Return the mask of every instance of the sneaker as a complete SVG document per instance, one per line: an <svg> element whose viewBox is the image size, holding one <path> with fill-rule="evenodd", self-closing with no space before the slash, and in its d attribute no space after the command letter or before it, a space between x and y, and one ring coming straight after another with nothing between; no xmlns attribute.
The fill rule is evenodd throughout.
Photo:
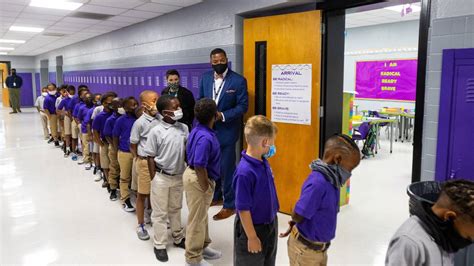
<svg viewBox="0 0 474 266"><path fill-rule="evenodd" d="M67 149L64 155L65 158L68 158L71 152L68 150Z"/></svg>
<svg viewBox="0 0 474 266"><path fill-rule="evenodd" d="M174 245L175 247L179 247L180 248L185 249L185 238L183 238L180 243L176 244L175 242Z"/></svg>
<svg viewBox="0 0 474 266"><path fill-rule="evenodd" d="M73 161L77 161L78 159L78 158L77 154L73 153L71 153L71 158Z"/></svg>
<svg viewBox="0 0 474 266"><path fill-rule="evenodd" d="M135 210L135 209L131 203L130 200L130 198L124 201L126 202L123 203L123 207L124 211L129 212L134 212Z"/></svg>
<svg viewBox="0 0 474 266"><path fill-rule="evenodd" d="M145 224L150 224L151 226L152 222L150 215L149 216L146 212L145 215L144 220Z"/></svg>
<svg viewBox="0 0 474 266"><path fill-rule="evenodd" d="M117 194L117 190L116 189L112 189L114 190L111 190L109 199L112 201L116 201L118 198Z"/></svg>
<svg viewBox="0 0 474 266"><path fill-rule="evenodd" d="M167 262L168 260L168 255L166 249L158 249L154 248L155 257L156 257L158 261L163 262Z"/></svg>
<svg viewBox="0 0 474 266"><path fill-rule="evenodd" d="M47 142L49 144L53 142L54 140L54 138L50 138Z"/></svg>
<svg viewBox="0 0 474 266"><path fill-rule="evenodd" d="M213 265L204 260L200 260L202 261L196 264L190 264L186 262L185 265L188 266L211 266Z"/></svg>
<svg viewBox="0 0 474 266"><path fill-rule="evenodd" d="M106 178L103 178L102 188L108 188L109 186L108 182L104 179Z"/></svg>
<svg viewBox="0 0 474 266"><path fill-rule="evenodd" d="M54 142L55 146L55 147L60 148L60 145L58 141L56 141Z"/></svg>
<svg viewBox="0 0 474 266"><path fill-rule="evenodd" d="M98 182L102 180L102 176L100 175L99 175L93 180L96 182Z"/></svg>
<svg viewBox="0 0 474 266"><path fill-rule="evenodd" d="M81 161L76 164L81 165L86 164L86 162L82 161Z"/></svg>
<svg viewBox="0 0 474 266"><path fill-rule="evenodd" d="M140 240L144 240L145 241L150 239L150 237L147 230L146 229L144 224L139 224L136 230L137 236Z"/></svg>
<svg viewBox="0 0 474 266"><path fill-rule="evenodd" d="M214 260L218 259L222 257L222 252L211 248L210 247L206 247L203 251L203 258L209 260Z"/></svg>
<svg viewBox="0 0 474 266"><path fill-rule="evenodd" d="M92 166L94 165L90 164L86 166L85 169L86 170L90 170L94 167Z"/></svg>

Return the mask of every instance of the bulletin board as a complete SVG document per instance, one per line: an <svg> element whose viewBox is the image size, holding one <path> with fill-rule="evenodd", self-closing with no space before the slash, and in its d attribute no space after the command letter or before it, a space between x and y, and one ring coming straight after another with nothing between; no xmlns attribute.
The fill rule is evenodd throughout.
<svg viewBox="0 0 474 266"><path fill-rule="evenodd" d="M363 61L356 62L356 90L358 99L370 99L402 101L416 101L416 95L417 65L417 59L399 59L397 60Z"/></svg>

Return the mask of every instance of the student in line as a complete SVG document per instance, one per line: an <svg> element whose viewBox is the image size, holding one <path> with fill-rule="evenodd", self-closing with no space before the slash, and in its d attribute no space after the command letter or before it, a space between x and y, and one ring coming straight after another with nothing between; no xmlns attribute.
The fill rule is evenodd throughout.
<svg viewBox="0 0 474 266"><path fill-rule="evenodd" d="M137 230L136 228L137 237L142 240L147 240L150 238L148 232L145 227L145 203L150 194L151 178L150 173L148 170L148 163L147 156L145 152L145 147L150 130L158 124L158 120L156 116L158 113L156 105L158 99L158 95L155 91L145 90L140 95L140 103L144 110L143 115L138 118L133 125L130 138L130 149L135 161L135 168L137 175L137 192L136 211L138 223Z"/></svg>
<svg viewBox="0 0 474 266"><path fill-rule="evenodd" d="M347 181L350 177L352 171L360 164L360 151L358 147L350 137L346 135L338 134L329 138L325 144L325 151L322 160L320 159L313 161L310 166L312 172L307 178L303 185L300 197L295 206L289 229L279 236L285 237L291 234L288 240L288 254L291 266L317 265L326 266L328 261L327 251L332 241L335 237L337 221L337 215L339 211L340 189Z"/></svg>
<svg viewBox="0 0 474 266"><path fill-rule="evenodd" d="M130 191L129 187L131 182L133 160L133 156L130 150L130 138L131 130L136 119L136 115L135 111L138 106L137 100L133 97L126 97L123 103L126 114L116 120L113 131L113 137L114 147L118 149L118 158L120 169L120 193L124 211L129 212L135 211L130 199Z"/></svg>
<svg viewBox="0 0 474 266"><path fill-rule="evenodd" d="M94 181L97 182L104 179L103 176L100 159L100 144L96 142L95 138L93 138L91 146L91 148L93 160L95 164L93 172L93 174L97 176ZM102 96L99 93L99 96L95 95L94 94L94 98L93 105L94 103L94 108L91 114L90 122L91 126L96 116L103 111L103 106L100 101Z"/></svg>
<svg viewBox="0 0 474 266"><path fill-rule="evenodd" d="M114 92L106 92L101 96L100 102L103 107L103 111L97 115L94 119L92 123L92 129L95 142L99 144L100 164L104 175L103 180L103 187L108 187L109 160L108 155L108 144L103 133L105 123L108 118L112 115L113 111L109 108L111 104L113 99L117 97L117 94Z"/></svg>
<svg viewBox="0 0 474 266"><path fill-rule="evenodd" d="M67 85L67 97L64 98L61 102L58 107L58 109L62 111L64 119L64 143L65 141L64 150L64 156L65 158L69 157L70 154L72 150L71 135L71 120L68 114L68 110L67 109L71 101L75 94L75 87L71 85Z"/></svg>
<svg viewBox="0 0 474 266"><path fill-rule="evenodd" d="M48 117L45 112L44 109L44 103L45 99L48 95L48 89L47 87L43 87L41 91L41 95L37 97L37 98L34 105L37 109L38 113L39 113L43 129L44 140L48 140L50 137L50 135L48 127Z"/></svg>
<svg viewBox="0 0 474 266"><path fill-rule="evenodd" d="M71 137L72 139L71 144L72 150L71 155L71 159L75 161L79 152L78 150L79 134L80 130L79 126L73 116L74 111L76 107L80 102L85 93L89 91L88 87L85 85L79 85L78 90L78 94L73 97L69 104L67 108L68 115L70 120L71 120Z"/></svg>
<svg viewBox="0 0 474 266"><path fill-rule="evenodd" d="M93 95L87 91L83 98L84 106L79 110L78 115L78 121L80 122L82 147L83 147L83 158L82 163L91 165L92 161L90 147L90 142L92 137L90 127L90 122L88 118L88 113L94 108L93 101Z"/></svg>
<svg viewBox="0 0 474 266"><path fill-rule="evenodd" d="M56 147L60 147L57 128L58 124L57 119L55 103L56 103L56 99L58 98L58 94L56 86L53 82L48 85L48 95L45 100L44 103L44 110L46 114L48 117L48 121L50 126L51 138L48 142L49 143L53 142L53 140Z"/></svg>
<svg viewBox="0 0 474 266"><path fill-rule="evenodd" d="M116 201L118 198L117 193L118 183L118 179L120 175L120 168L117 156L118 150L114 147L113 142L113 130L116 120L122 115L126 113L122 107L122 98L114 98L111 105L109 107L113 113L106 121L104 127L103 133L109 145L108 149L109 149L108 157L110 162L109 167L109 184L110 194L109 199L112 201Z"/></svg>
<svg viewBox="0 0 474 266"><path fill-rule="evenodd" d="M276 154L275 141L277 129L274 123L264 116L252 116L246 123L244 133L247 144L247 150L242 151L242 157L234 175L233 182L233 187L235 194L235 204L238 215L236 215L234 226L234 265L275 265L277 249L278 235L278 226L277 213L279 209L279 204L278 200L272 172L268 159Z"/></svg>
<svg viewBox="0 0 474 266"><path fill-rule="evenodd" d="M103 96L99 93L97 93L92 96L91 105L93 106L88 110L82 122L81 128L83 124L87 131L86 135L87 137L85 141L83 138L82 143L86 142L89 154L87 156L84 156L82 161L77 164L86 164L85 170L89 170L93 168L93 163L97 166L98 154L98 150L95 154L94 145L94 140L92 132L92 115L97 107L96 102ZM103 178L99 175L94 181L97 182ZM86 149L86 147L83 148Z"/></svg>
<svg viewBox="0 0 474 266"><path fill-rule="evenodd" d="M189 210L185 244L186 250L185 255L186 261L186 265L210 265L206 260L220 259L222 253L209 247L211 240L209 236L208 221L208 211L213 198L216 181L220 176L220 145L215 132L213 128L216 121L217 113L217 105L212 99L204 98L195 103L195 117L199 123L192 131L189 136L186 151L188 166L183 175L183 182L187 205Z"/></svg>
<svg viewBox="0 0 474 266"><path fill-rule="evenodd" d="M414 207L414 215L409 218L397 231L390 242L386 257L385 264L389 266L397 266L401 265L405 266L454 265L454 257L456 252L472 244L474 239L474 182L466 180L450 180L443 184L440 196L434 205L424 202L418 201Z"/></svg>
<svg viewBox="0 0 474 266"><path fill-rule="evenodd" d="M187 125L183 123L178 122L182 117L182 113L178 99L169 95L164 95L158 100L157 107L158 111L163 118L158 123L158 125L151 129L146 143L145 152L148 157L148 163L149 175L152 176L152 183L150 201L153 209L152 216L152 221L154 233L154 252L157 259L162 262L168 261L168 256L166 248L168 241L168 219L174 246L185 249L185 240L184 229L181 223L181 213L183 197L183 174L186 168L185 159L186 142L189 134Z"/></svg>
<svg viewBox="0 0 474 266"><path fill-rule="evenodd" d="M63 99L67 98L67 85L64 84L60 86L58 91L59 95L56 99L55 105L57 118L58 126L57 125L59 139L62 143L62 147L63 151L65 147L64 136L64 119L62 110L58 108Z"/></svg>

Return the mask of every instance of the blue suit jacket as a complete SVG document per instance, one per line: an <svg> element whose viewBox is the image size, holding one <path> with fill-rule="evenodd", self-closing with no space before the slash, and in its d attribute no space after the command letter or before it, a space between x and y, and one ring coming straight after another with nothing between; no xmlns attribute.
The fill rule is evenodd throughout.
<svg viewBox="0 0 474 266"><path fill-rule="evenodd" d="M245 78L229 69L225 78L225 82L217 105L218 111L223 113L225 118L225 122L220 121L216 123L215 128L221 146L234 145L239 138L242 126L243 116L248 111L248 99L247 82ZM213 98L214 72L210 71L203 74L200 84L199 98Z"/></svg>

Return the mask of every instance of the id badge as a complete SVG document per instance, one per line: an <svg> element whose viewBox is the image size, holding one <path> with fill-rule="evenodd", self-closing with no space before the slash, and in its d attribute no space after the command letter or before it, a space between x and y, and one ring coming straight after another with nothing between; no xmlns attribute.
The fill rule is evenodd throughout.
<svg viewBox="0 0 474 266"><path fill-rule="evenodd" d="M13 86L15 87L16 86L16 82L13 82Z"/></svg>

